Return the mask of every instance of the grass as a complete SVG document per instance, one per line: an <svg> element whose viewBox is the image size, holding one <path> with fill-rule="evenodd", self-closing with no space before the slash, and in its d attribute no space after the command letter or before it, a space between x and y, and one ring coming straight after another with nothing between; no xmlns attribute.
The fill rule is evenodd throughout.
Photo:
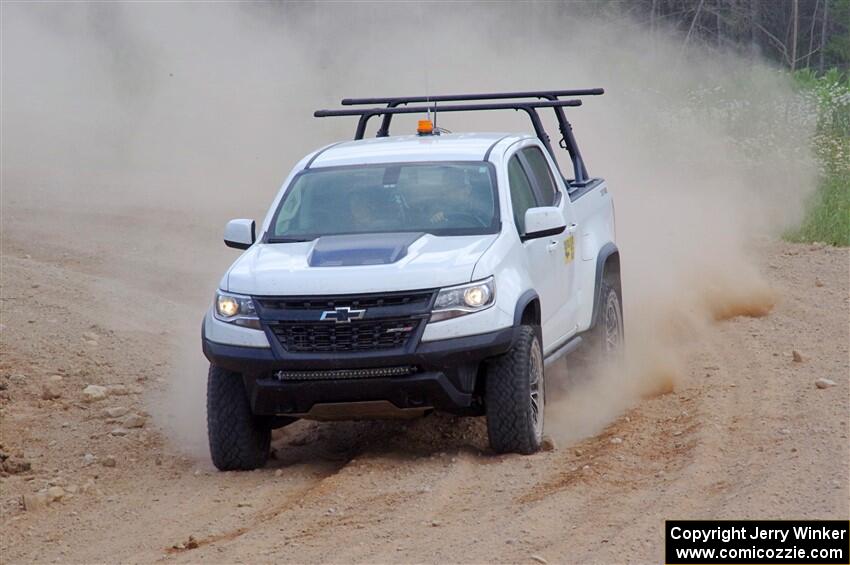
<svg viewBox="0 0 850 565"><path fill-rule="evenodd" d="M811 97L818 106L818 119L817 132L813 140L815 152L821 166L821 177L818 189L808 203L806 215L800 227L785 234L787 240L799 242L822 242L836 246L850 246L850 77L842 77L834 70L820 76L805 70L794 76L804 95Z"/></svg>
<svg viewBox="0 0 850 565"><path fill-rule="evenodd" d="M786 239L797 242L822 242L837 246L850 246L850 173L826 175L821 182L809 205L806 217L799 228L787 234Z"/></svg>

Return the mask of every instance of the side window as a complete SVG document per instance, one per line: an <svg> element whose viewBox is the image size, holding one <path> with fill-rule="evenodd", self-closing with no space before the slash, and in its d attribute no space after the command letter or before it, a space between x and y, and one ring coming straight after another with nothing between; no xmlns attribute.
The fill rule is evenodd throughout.
<svg viewBox="0 0 850 565"><path fill-rule="evenodd" d="M535 181L537 196L541 206L551 206L556 205L558 193L552 175L550 168L541 150L537 147L529 147L521 151L530 168L529 172Z"/></svg>
<svg viewBox="0 0 850 565"><path fill-rule="evenodd" d="M531 184L516 154L509 160L508 167L508 177L514 220L520 234L525 234L525 228L524 219L526 210L536 206L534 194L532 190Z"/></svg>

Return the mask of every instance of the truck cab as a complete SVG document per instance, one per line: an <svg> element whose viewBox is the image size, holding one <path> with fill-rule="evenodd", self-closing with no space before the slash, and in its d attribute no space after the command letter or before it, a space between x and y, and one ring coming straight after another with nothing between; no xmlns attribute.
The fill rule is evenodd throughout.
<svg viewBox="0 0 850 565"><path fill-rule="evenodd" d="M603 353L618 349L623 341L621 293L612 198L603 179L565 180L545 138L523 133L442 133L422 121L416 134L336 142L305 156L290 172L258 230L253 220L232 220L225 229L225 244L244 251L223 276L203 324L202 346L211 366L208 377L208 425L212 458L219 469L253 469L266 463L271 429L301 419L413 418L438 410L469 416L486 416L493 451L531 453L539 449L544 433L545 365L581 347Z"/></svg>

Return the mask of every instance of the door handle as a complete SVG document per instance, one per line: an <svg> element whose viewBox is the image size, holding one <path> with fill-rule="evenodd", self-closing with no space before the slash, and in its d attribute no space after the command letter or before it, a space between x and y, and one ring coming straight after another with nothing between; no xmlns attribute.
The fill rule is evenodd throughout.
<svg viewBox="0 0 850 565"><path fill-rule="evenodd" d="M561 243L557 240L552 240L546 245L546 250L551 253L552 252L559 247L559 243Z"/></svg>

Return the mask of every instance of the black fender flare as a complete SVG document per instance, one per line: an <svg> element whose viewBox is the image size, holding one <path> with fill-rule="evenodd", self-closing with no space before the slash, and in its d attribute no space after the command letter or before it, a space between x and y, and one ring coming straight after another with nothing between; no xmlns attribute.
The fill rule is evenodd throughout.
<svg viewBox="0 0 850 565"><path fill-rule="evenodd" d="M539 300L539 296L532 288L522 293L516 303L514 317L514 327L517 328L521 325L522 315L527 305L534 300Z"/></svg>
<svg viewBox="0 0 850 565"><path fill-rule="evenodd" d="M522 316L525 309L532 301L537 300L539 305L540 302L538 294L532 289L528 289L520 295L515 307L514 320L514 338L515 340L522 324ZM542 328L538 327L538 338L542 345ZM542 318L542 311L538 311L538 313Z"/></svg>
<svg viewBox="0 0 850 565"><path fill-rule="evenodd" d="M609 257L616 254L619 259L619 251L616 245L612 242L608 242L600 249L597 256L595 274L594 300L591 321L591 328L595 327L599 313L601 300L602 300L601 291L605 265Z"/></svg>

